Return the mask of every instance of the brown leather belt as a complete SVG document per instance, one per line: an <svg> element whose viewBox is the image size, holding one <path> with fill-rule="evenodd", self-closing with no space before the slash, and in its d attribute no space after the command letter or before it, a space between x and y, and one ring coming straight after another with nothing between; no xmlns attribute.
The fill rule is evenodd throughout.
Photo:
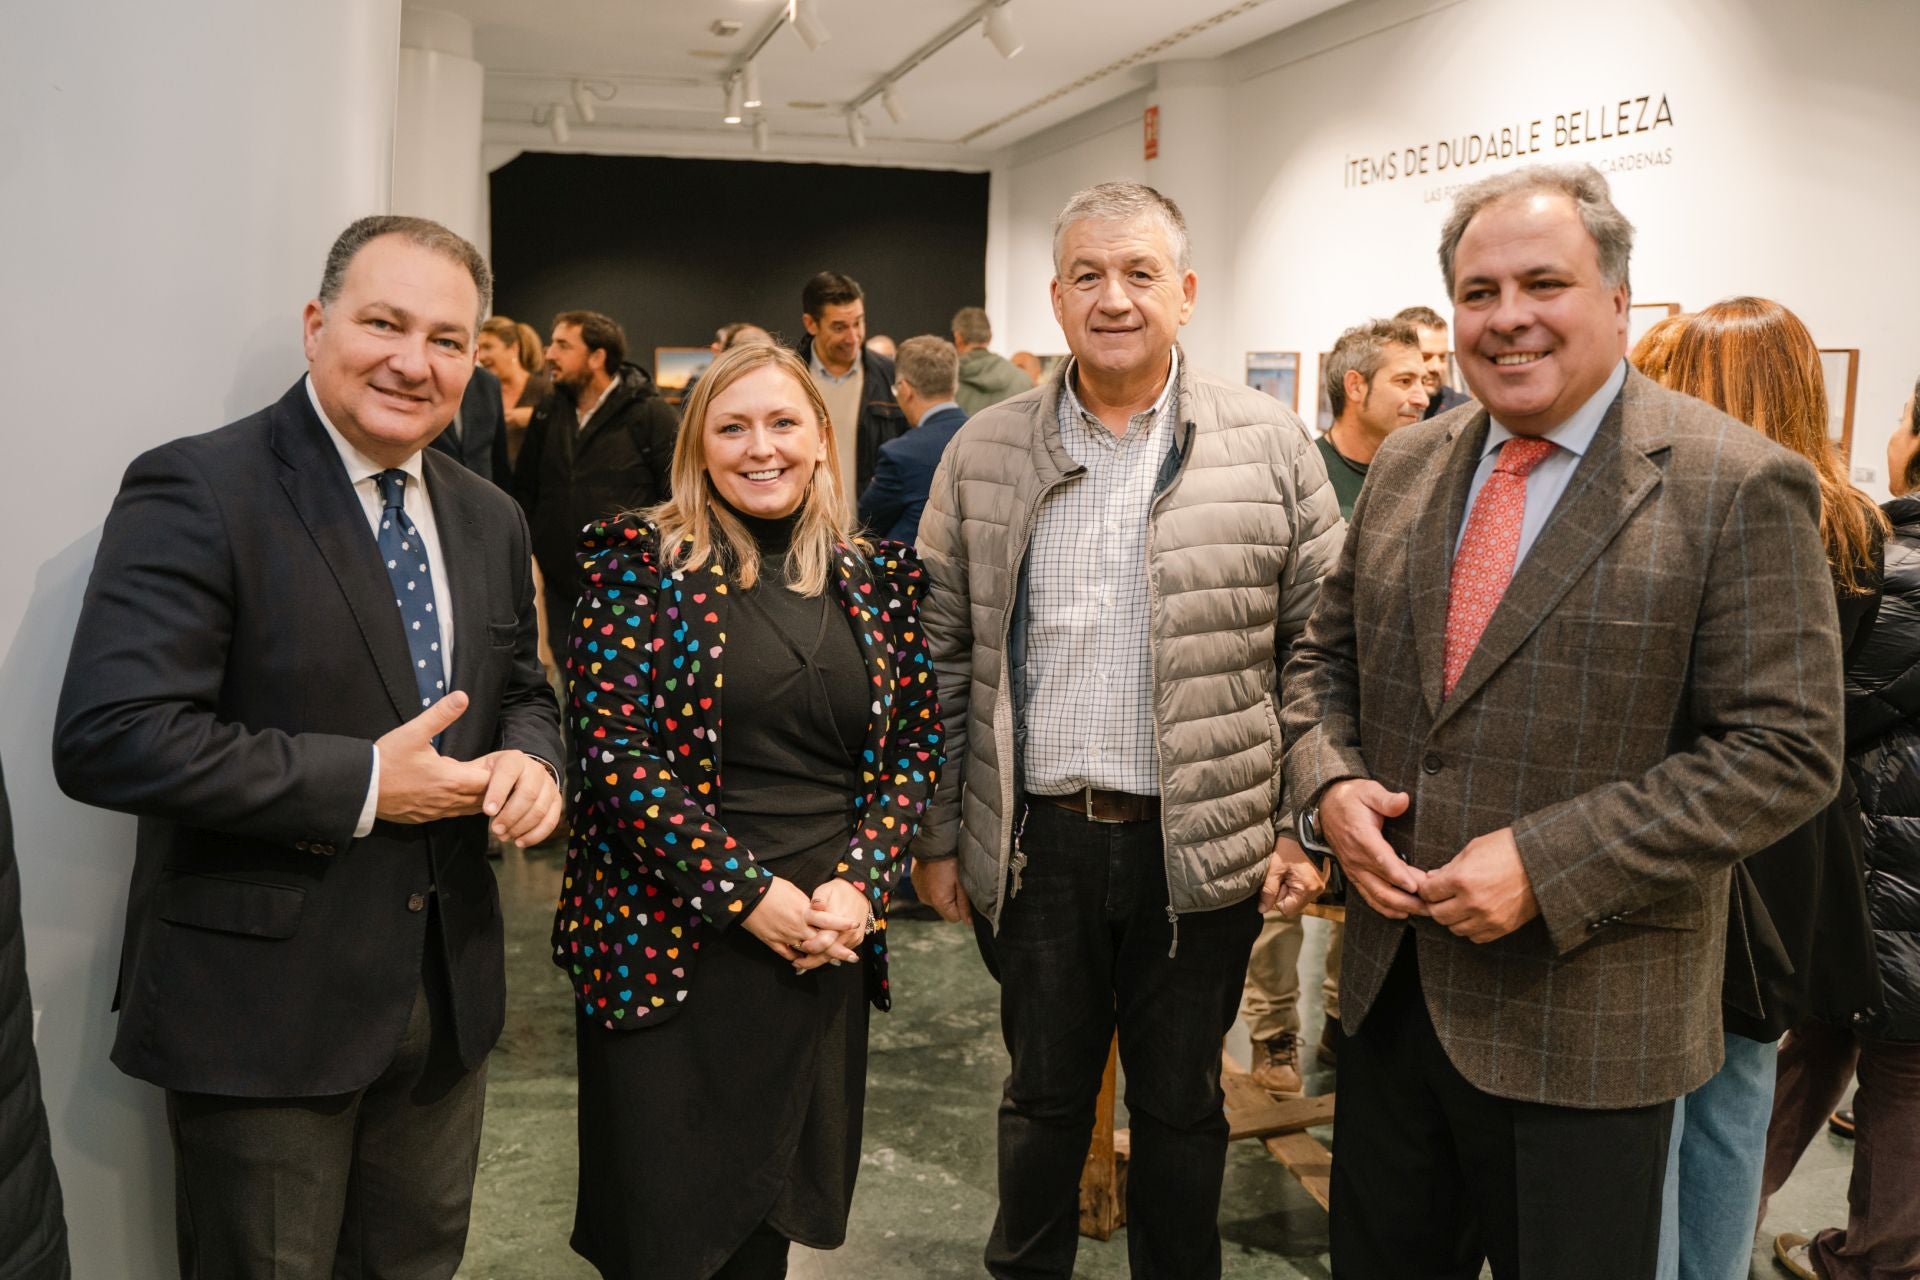
<svg viewBox="0 0 1920 1280"><path fill-rule="evenodd" d="M1101 790L1088 787L1075 792L1058 795L1033 795L1032 799L1049 803L1073 812L1093 822L1108 823L1156 821L1160 813L1160 799L1156 796L1146 796L1117 791Z"/></svg>

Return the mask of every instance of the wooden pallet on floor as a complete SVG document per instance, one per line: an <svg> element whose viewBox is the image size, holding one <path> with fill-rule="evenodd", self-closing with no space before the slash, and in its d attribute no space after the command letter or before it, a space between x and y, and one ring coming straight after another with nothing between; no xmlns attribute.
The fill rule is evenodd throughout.
<svg viewBox="0 0 1920 1280"><path fill-rule="evenodd" d="M1093 1135L1079 1188L1079 1234L1099 1241L1107 1241L1126 1222L1125 1200L1127 1165L1130 1152L1130 1131L1116 1128L1117 1036L1110 1048L1097 1101Z"/></svg>

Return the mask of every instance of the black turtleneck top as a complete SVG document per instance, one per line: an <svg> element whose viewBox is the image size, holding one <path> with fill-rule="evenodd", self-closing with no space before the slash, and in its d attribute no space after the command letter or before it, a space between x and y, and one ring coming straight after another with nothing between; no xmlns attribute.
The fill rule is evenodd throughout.
<svg viewBox="0 0 1920 1280"><path fill-rule="evenodd" d="M820 596L806 597L789 590L786 557L797 515L778 520L759 519L729 508L754 538L761 554L760 574L753 588L730 587L727 618L721 749L721 817L729 832L763 862L847 842L862 781L861 763L871 710L870 687L852 620L831 581Z"/></svg>

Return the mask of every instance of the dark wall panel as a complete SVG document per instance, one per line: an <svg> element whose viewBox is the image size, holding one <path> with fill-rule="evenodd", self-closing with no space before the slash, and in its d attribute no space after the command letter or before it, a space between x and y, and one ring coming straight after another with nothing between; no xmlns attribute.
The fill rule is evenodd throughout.
<svg viewBox="0 0 1920 1280"><path fill-rule="evenodd" d="M569 309L603 310L624 325L635 361L651 369L653 347L706 345L723 322L749 319L785 336L802 333L800 291L809 275L827 267L854 276L866 293L869 332L901 338L928 332L945 335L954 310L983 303L988 193L988 175L898 168L528 153L503 166L491 176L492 259L497 277L495 309L548 334L554 313Z"/></svg>

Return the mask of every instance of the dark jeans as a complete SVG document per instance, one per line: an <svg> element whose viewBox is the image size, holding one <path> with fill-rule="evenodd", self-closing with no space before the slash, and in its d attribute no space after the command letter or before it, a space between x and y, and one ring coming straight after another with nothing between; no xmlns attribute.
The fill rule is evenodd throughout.
<svg viewBox="0 0 1920 1280"><path fill-rule="evenodd" d="M1127 1195L1127 1239L1132 1276L1198 1280L1221 1273L1220 1245L1216 1222L1228 1134L1219 1079L1222 1041L1234 1018L1251 946L1262 924L1255 900L1181 917L1171 922L1159 823L1101 824L1042 801L1029 807L1019 843L1027 858L1019 890L1004 904L998 935L983 940L1002 980L1002 1029L1012 1060L998 1121L999 1208L985 1255L987 1271L996 1278L1071 1277L1077 1248L1078 1184L1091 1137L1096 1098L1116 1023L1132 1138Z"/></svg>
<svg viewBox="0 0 1920 1280"><path fill-rule="evenodd" d="M1618 1110L1586 1110L1503 1099L1476 1088L1455 1070L1432 1026L1422 993L1412 939L1408 936L1363 1023L1339 1050L1339 1114L1334 1137L1330 1232L1335 1280L1476 1280L1488 1260L1495 1280L1590 1280L1651 1277L1655 1274L1672 1103Z"/></svg>

